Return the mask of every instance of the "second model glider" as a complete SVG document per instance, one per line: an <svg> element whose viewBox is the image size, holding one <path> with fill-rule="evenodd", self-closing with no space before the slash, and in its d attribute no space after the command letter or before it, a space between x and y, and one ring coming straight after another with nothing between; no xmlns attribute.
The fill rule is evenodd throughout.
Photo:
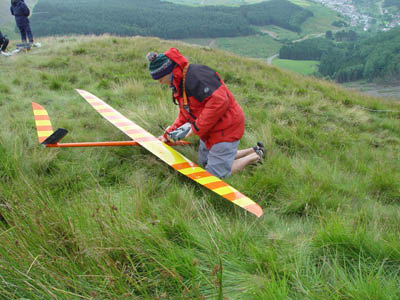
<svg viewBox="0 0 400 300"><path fill-rule="evenodd" d="M133 146L138 144L148 150L177 171L226 199L239 206L258 217L262 216L263 212L261 207L249 198L232 187L217 177L208 172L197 165L172 148L166 143L162 142L145 130L121 114L96 96L86 91L77 89L76 91L100 114L120 130L134 140L126 142ZM40 109L40 105L33 103L34 113L40 142L48 147L58 147L63 144L56 144L67 133L61 129L53 133L50 122L46 112ZM53 135L53 140L50 139Z"/></svg>

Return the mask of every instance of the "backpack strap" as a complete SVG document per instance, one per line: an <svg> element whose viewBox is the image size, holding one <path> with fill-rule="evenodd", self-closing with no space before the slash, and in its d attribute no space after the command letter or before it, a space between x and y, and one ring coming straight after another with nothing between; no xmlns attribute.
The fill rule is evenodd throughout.
<svg viewBox="0 0 400 300"><path fill-rule="evenodd" d="M189 64L187 64L184 68L182 74L183 72L182 82L182 86L183 102L183 108L191 115L193 119L197 119L196 118L191 112L189 105L189 101L187 95L185 86L186 82L186 76L189 66ZM175 105L179 105L178 104L174 96L174 92L176 92L176 91L175 87L171 84L172 90L173 88L172 95L173 102ZM172 79L173 77L171 75L171 82L172 84Z"/></svg>
<svg viewBox="0 0 400 300"><path fill-rule="evenodd" d="M186 111L190 114L191 114L189 106L189 104L188 100L185 86L186 80L186 76L189 66L189 64L188 64L184 67L183 72L182 87L184 104L183 106Z"/></svg>

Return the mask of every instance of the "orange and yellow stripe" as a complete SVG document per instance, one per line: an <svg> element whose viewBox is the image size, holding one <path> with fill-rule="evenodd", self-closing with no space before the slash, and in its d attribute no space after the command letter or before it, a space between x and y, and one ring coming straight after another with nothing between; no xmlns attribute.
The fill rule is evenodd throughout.
<svg viewBox="0 0 400 300"><path fill-rule="evenodd" d="M53 133L53 129L50 120L49 116L46 110L40 105L34 102L32 102L33 113L39 141L41 143L45 140Z"/></svg>
<svg viewBox="0 0 400 300"><path fill-rule="evenodd" d="M253 201L217 177L211 174L194 163L166 144L162 142L145 130L125 117L110 106L89 92L82 90L76 90L80 95L95 109L106 119L135 141L179 172L228 200L259 217L263 214L261 207Z"/></svg>

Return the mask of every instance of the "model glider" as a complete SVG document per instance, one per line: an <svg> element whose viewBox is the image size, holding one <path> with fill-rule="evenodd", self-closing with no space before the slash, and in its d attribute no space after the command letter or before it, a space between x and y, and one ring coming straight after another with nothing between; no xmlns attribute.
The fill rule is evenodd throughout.
<svg viewBox="0 0 400 300"><path fill-rule="evenodd" d="M32 103L39 140L45 147L80 147L103 146L139 145L146 149L180 173L186 176L226 199L239 206L258 217L262 216L263 212L260 206L250 199L217 177L211 174L194 163L172 148L171 146L187 144L187 142L167 143L162 142L145 130L121 114L96 96L84 90L76 90L96 111L120 130L133 139L133 141L115 142L77 143L62 144L58 143L68 132L64 129L59 128L54 133L53 131L47 111L37 103Z"/></svg>

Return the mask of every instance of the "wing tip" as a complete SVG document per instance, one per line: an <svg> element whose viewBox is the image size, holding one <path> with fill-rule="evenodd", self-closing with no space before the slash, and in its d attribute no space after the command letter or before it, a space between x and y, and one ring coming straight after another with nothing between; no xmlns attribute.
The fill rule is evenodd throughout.
<svg viewBox="0 0 400 300"><path fill-rule="evenodd" d="M44 107L39 104L35 102L31 102L33 110L44 109L42 108Z"/></svg>
<svg viewBox="0 0 400 300"><path fill-rule="evenodd" d="M253 205L246 206L245 209L259 218L260 217L263 215L263 211L261 207L257 204L251 204Z"/></svg>

